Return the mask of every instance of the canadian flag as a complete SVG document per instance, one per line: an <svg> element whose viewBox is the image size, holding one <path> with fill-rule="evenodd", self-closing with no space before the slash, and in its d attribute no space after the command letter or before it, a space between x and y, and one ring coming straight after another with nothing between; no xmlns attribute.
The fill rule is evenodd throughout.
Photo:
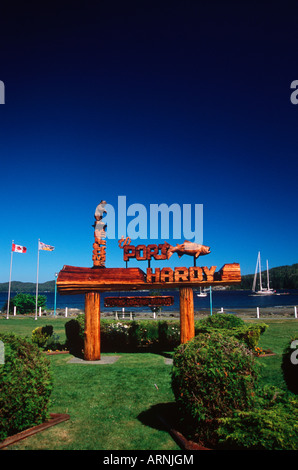
<svg viewBox="0 0 298 470"><path fill-rule="evenodd" d="M12 244L12 251L15 252L22 253L26 253L27 250L26 247L20 246L21 245Z"/></svg>

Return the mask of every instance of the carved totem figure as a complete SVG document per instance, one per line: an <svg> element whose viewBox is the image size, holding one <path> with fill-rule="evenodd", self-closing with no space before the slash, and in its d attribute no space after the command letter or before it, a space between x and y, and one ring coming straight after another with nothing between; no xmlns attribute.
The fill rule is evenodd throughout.
<svg viewBox="0 0 298 470"><path fill-rule="evenodd" d="M105 267L106 255L106 230L107 226L102 220L104 214L106 214L105 206L107 202L102 200L96 208L94 218L95 216L95 223L93 224L94 230L94 234L95 240L93 244L93 253L92 258L94 267Z"/></svg>

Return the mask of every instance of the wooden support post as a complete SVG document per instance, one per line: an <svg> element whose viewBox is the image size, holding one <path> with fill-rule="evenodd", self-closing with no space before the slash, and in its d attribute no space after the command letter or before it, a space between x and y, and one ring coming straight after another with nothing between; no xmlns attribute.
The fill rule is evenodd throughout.
<svg viewBox="0 0 298 470"><path fill-rule="evenodd" d="M191 339L195 336L194 317L194 308L193 289L190 287L180 287L179 292L180 290L180 340L181 344L185 343Z"/></svg>
<svg viewBox="0 0 298 470"><path fill-rule="evenodd" d="M85 293L85 322L84 345L84 360L100 360L100 294L96 292Z"/></svg>

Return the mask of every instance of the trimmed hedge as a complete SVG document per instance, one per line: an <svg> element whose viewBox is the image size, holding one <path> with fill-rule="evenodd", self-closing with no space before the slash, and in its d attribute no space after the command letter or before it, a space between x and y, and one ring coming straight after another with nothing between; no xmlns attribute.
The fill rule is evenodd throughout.
<svg viewBox="0 0 298 470"><path fill-rule="evenodd" d="M52 389L52 377L49 368L49 361L46 359L37 346L25 339L12 334L0 334L0 340L4 343L5 353L5 359L4 364L0 364L0 441L27 428L43 423L48 417L48 409L50 396Z"/></svg>
<svg viewBox="0 0 298 470"><path fill-rule="evenodd" d="M172 351L180 344L180 320L144 320L128 321L101 319L101 350L104 352L110 352L133 351L146 348L155 350ZM257 345L261 335L266 329L268 325L262 324L247 324L241 319L231 314L216 314L205 319L195 321L195 335L211 331L218 330L225 336L231 336L245 343L247 347L253 350ZM79 315L76 320L70 320L66 325L66 332L68 339L68 347L77 352L82 350L84 342L84 315ZM72 335L68 332L72 330Z"/></svg>

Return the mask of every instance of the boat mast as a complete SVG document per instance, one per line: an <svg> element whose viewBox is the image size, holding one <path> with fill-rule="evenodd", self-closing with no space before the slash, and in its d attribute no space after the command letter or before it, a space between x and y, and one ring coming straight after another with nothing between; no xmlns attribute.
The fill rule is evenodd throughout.
<svg viewBox="0 0 298 470"><path fill-rule="evenodd" d="M260 291L262 291L262 285L261 270L261 262L260 251L258 255L259 259L259 270L260 286Z"/></svg>
<svg viewBox="0 0 298 470"><path fill-rule="evenodd" d="M257 256L257 261L255 271L253 284L252 289L253 292L257 291L256 290L256 281L258 266L259 259Z"/></svg>
<svg viewBox="0 0 298 470"><path fill-rule="evenodd" d="M269 292L270 289L269 274L268 261L268 260L266 261L267 263L267 286Z"/></svg>

